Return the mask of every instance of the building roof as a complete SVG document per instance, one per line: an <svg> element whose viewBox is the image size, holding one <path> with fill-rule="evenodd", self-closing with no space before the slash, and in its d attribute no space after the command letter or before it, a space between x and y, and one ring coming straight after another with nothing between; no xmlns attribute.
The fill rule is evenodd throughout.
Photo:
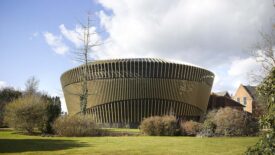
<svg viewBox="0 0 275 155"><path fill-rule="evenodd" d="M212 86L213 81L214 77L214 73L205 69L197 67L191 65L181 64L171 61L166 61L161 59L155 58L132 58L128 59L118 59L100 60L96 60L89 63L87 68L88 72L87 76L87 80L102 79L130 78L152 78L173 79L193 81L204 83L210 86ZM82 75L85 70L84 65L79 66L71 69L65 72L61 75L62 87L75 83L82 81Z"/></svg>
<svg viewBox="0 0 275 155"><path fill-rule="evenodd" d="M249 94L253 99L256 99L256 86L244 85L243 86Z"/></svg>
<svg viewBox="0 0 275 155"><path fill-rule="evenodd" d="M225 96L230 97L229 93L227 91L224 91L220 92L215 92L214 94L218 96Z"/></svg>
<svg viewBox="0 0 275 155"><path fill-rule="evenodd" d="M178 61L171 60L162 58L114 58L112 59L105 59L95 60L88 62L91 64L97 64L112 63L129 62L129 61L134 62L132 61L139 62L152 62L165 63L169 63L182 65L191 66L202 69L207 70L207 69L197 65L186 62Z"/></svg>
<svg viewBox="0 0 275 155"><path fill-rule="evenodd" d="M207 110L208 108L208 110L217 109L223 107L230 107L241 108L245 107L245 106L236 101L225 95L226 96L221 96L214 93L213 92L210 96L208 106Z"/></svg>
<svg viewBox="0 0 275 155"><path fill-rule="evenodd" d="M115 59L96 60L89 63L95 64L94 63L98 64L103 63L113 63L131 61L140 61L155 62L168 63L172 63L169 61L164 59L158 58L119 58L117 59L113 58Z"/></svg>

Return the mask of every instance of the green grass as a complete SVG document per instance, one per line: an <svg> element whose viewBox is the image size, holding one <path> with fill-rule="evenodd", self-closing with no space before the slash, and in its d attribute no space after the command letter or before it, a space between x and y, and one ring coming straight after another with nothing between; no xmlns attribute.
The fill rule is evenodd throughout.
<svg viewBox="0 0 275 155"><path fill-rule="evenodd" d="M187 155L191 154L198 155L202 154L205 155L221 155L219 154L228 155L234 155L241 154L245 151L247 147L253 145L259 139L256 137L214 138L179 137L162 137L140 136L109 137L47 137L35 136L21 135L9 130L2 130L0 133L0 154L37 154L39 155L48 154L52 155L57 154L104 154L114 155L129 154L154 154L158 155L165 154L181 154ZM108 130L120 131L124 131L127 129L110 129ZM133 132L138 132L138 130L129 130Z"/></svg>
<svg viewBox="0 0 275 155"><path fill-rule="evenodd" d="M133 133L138 133L141 131L138 129L134 129L120 128L103 128L109 131L122 132L127 132L130 133L128 132Z"/></svg>
<svg viewBox="0 0 275 155"><path fill-rule="evenodd" d="M134 129L120 128L104 128L104 130L105 130L112 133L118 133L132 135L140 135L141 134L139 129Z"/></svg>

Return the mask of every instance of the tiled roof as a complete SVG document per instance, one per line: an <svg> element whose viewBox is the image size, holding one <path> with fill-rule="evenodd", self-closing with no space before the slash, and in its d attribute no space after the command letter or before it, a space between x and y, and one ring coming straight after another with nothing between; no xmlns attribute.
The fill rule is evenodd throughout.
<svg viewBox="0 0 275 155"><path fill-rule="evenodd" d="M228 96L226 95L230 96L228 92L227 91L223 91L221 92L217 92L213 93L216 94L218 96Z"/></svg>
<svg viewBox="0 0 275 155"><path fill-rule="evenodd" d="M245 86L244 84L244 87L253 99L256 99L256 86L252 86L248 85Z"/></svg>

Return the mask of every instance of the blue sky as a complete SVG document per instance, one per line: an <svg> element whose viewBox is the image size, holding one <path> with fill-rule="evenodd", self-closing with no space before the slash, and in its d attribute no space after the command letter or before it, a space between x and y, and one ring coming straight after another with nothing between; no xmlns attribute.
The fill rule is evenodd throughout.
<svg viewBox="0 0 275 155"><path fill-rule="evenodd" d="M152 57L163 58L180 62L189 63L209 69L214 72L216 76L213 91L220 91L227 90L233 94L239 84L251 84L246 75L260 67L246 50L259 39L258 31L262 30L269 34L271 25L274 21L274 9L272 1L252 0L223 0L206 0L202 2L198 0L173 0L169 1L163 0L141 0L137 1L123 0L119 1L107 0L78 0L0 0L0 86L12 86L16 88L24 89L24 83L31 76L37 77L40 81L40 90L47 92L52 95L62 95L60 80L60 75L65 71L78 65L74 62L71 54L79 45L76 39L78 32L78 21L85 22L87 12L94 14L97 21L94 25L97 31L101 31L99 37L105 44L94 51L93 59L145 57Z"/></svg>
<svg viewBox="0 0 275 155"><path fill-rule="evenodd" d="M24 82L31 76L36 76L40 81L40 89L51 94L59 94L61 89L59 79L61 74L65 71L75 66L70 56L66 55L59 55L53 52L50 46L47 45L43 36L44 32L49 31L54 33L58 33L58 27L60 24L64 24L70 27L74 27L77 22L85 19L88 11L92 11L92 12L103 9L100 5L90 0L82 0L81 2L74 0L48 0L44 1L30 0L5 0L0 2L0 59L1 57L0 66L0 81L5 81L6 85L15 86L13 87L24 89Z"/></svg>

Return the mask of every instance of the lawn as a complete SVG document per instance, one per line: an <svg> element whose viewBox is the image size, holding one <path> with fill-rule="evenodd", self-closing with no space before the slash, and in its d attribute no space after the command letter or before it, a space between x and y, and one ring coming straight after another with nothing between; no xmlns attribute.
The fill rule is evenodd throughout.
<svg viewBox="0 0 275 155"><path fill-rule="evenodd" d="M200 155L200 154L207 155L217 154L230 155L234 155L241 154L245 151L247 147L253 145L259 139L256 137L246 137L224 138L207 138L185 137L162 137L140 136L107 137L80 137L82 138L74 137L49 137L33 136L21 135L9 130L2 130L0 133L0 153L3 154L40 154L38 155L48 154L52 155L57 154L106 154L110 155L133 154L154 154L158 155L163 154L181 154L187 155L191 154ZM131 132L139 132L136 130L131 130ZM123 129L117 131L124 131Z"/></svg>

